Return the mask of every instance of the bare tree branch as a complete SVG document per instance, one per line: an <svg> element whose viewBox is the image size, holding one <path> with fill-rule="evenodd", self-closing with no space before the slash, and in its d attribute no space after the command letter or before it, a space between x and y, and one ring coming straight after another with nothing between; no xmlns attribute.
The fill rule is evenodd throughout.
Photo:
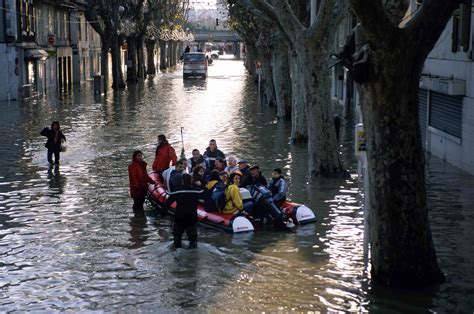
<svg viewBox="0 0 474 314"><path fill-rule="evenodd" d="M367 33L368 38L373 42L381 42L388 37L387 34L397 31L398 25L395 26L391 21L387 15L385 8L380 0L371 1L363 0L350 0L353 11L360 21Z"/></svg>
<svg viewBox="0 0 474 314"><path fill-rule="evenodd" d="M409 38L417 40L422 47L427 43L431 43L429 50L430 51L444 29L446 24L453 12L462 2L462 0L452 0L448 1L444 0L425 0L422 5L419 11L411 21L406 26ZM440 23L440 21L445 21L444 23Z"/></svg>
<svg viewBox="0 0 474 314"><path fill-rule="evenodd" d="M292 45L293 45L293 40L304 28L288 5L287 0L279 0L276 4L280 4L283 2L288 6L289 10L286 15L281 14L281 11L277 11L274 7L264 0L251 0L257 9L268 15L268 16L276 22L279 28Z"/></svg>

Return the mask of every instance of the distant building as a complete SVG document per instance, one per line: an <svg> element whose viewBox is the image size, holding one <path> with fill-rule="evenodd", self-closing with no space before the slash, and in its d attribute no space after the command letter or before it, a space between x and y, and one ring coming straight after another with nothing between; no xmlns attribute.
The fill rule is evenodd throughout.
<svg viewBox="0 0 474 314"><path fill-rule="evenodd" d="M5 84L0 84L0 101L9 100L18 100L43 95L52 90L62 90L71 88L73 83L82 83L98 72L100 61L100 43L95 32L85 21L81 8L82 1L6 0L2 4L0 18L0 54L5 57L0 58L0 80Z"/></svg>

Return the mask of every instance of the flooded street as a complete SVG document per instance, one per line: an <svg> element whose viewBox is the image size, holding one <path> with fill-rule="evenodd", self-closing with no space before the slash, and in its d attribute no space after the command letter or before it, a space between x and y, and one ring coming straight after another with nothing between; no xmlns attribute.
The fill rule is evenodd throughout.
<svg viewBox="0 0 474 314"><path fill-rule="evenodd" d="M162 74L142 84L97 98L86 88L66 96L27 103L2 103L0 119L0 276L0 311L49 311L164 312L292 311L399 312L473 312L474 305L474 245L472 241L474 220L474 178L434 157L428 157L428 190L432 231L441 267L447 276L447 282L434 291L403 291L373 288L370 284L370 270L363 252L363 209L362 184L357 181L357 164L353 154L353 122L348 116L342 119L341 142L351 179L312 179L307 174L307 155L305 147L289 145L290 126L275 120L273 112L258 105L256 87L246 74L241 61L216 60L210 68L207 81L191 80L183 82L180 70ZM215 138L220 149L259 165L267 179L274 167L281 167L289 183L289 199L305 204L316 213L318 223L299 227L295 234L266 230L234 235L199 227L199 250L172 250L171 218L150 217L146 223L132 222L132 200L129 196L127 168L134 150L141 149L151 171L158 134L165 133L178 154L182 150L180 128L184 126L184 149L188 158L195 147L204 152L210 138ZM42 128L51 124L52 120L58 120L67 139L68 151L62 154L60 167L49 167L46 159L45 138L38 135Z"/></svg>

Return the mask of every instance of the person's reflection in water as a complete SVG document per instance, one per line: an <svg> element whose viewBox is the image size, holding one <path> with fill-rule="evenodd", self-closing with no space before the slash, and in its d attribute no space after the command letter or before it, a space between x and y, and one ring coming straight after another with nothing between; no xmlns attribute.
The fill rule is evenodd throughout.
<svg viewBox="0 0 474 314"><path fill-rule="evenodd" d="M144 242L149 238L149 232L147 229L147 223L145 219L137 218L132 218L129 223L131 228L130 231L130 241L132 242L131 249L136 249L144 246Z"/></svg>
<svg viewBox="0 0 474 314"><path fill-rule="evenodd" d="M173 291L182 292L184 293L172 293L176 297L175 304L183 309L195 309L202 301L202 294L207 292L203 289L199 289L204 283L200 277L199 269L203 267L200 262L200 250L182 250L176 251L176 255L174 259L174 262L170 268L170 273L175 280L172 283L172 287L169 288Z"/></svg>
<svg viewBox="0 0 474 314"><path fill-rule="evenodd" d="M67 179L66 177L60 174L59 166L60 165L56 164L54 165L50 165L48 169L48 173L47 177L49 181L48 180L48 185L50 189L57 189L57 194L63 194L65 185L66 185Z"/></svg>

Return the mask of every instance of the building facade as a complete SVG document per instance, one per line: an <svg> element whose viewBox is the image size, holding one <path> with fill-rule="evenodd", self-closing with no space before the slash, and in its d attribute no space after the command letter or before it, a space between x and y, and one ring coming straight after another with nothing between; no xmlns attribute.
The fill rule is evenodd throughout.
<svg viewBox="0 0 474 314"><path fill-rule="evenodd" d="M420 82L419 101L419 118L422 141L425 151L439 157L469 173L474 174L474 63L472 19L472 0L467 0L454 13L427 59L425 63ZM356 123L363 122L360 113L359 101L356 89L349 72L339 64L335 64L332 68L332 92L333 100L336 105L345 105L349 108L355 108L356 114ZM346 37L355 24L353 17L347 17L337 31L334 50L336 52L341 49ZM415 15L420 6L420 1L411 0L410 8L402 25Z"/></svg>
<svg viewBox="0 0 474 314"><path fill-rule="evenodd" d="M460 5L459 9L455 11L438 41L425 63L420 83L419 102L419 109L420 127L425 150L474 175L474 67L472 19L472 1L469 0Z"/></svg>
<svg viewBox="0 0 474 314"><path fill-rule="evenodd" d="M29 0L4 0L2 4L0 30L0 54L5 57L0 59L0 67L5 70L0 72L0 101L14 101L36 96L46 95L49 91L62 91L70 89L74 83L83 83L99 72L100 58L100 40L95 32L85 20L81 1Z"/></svg>

